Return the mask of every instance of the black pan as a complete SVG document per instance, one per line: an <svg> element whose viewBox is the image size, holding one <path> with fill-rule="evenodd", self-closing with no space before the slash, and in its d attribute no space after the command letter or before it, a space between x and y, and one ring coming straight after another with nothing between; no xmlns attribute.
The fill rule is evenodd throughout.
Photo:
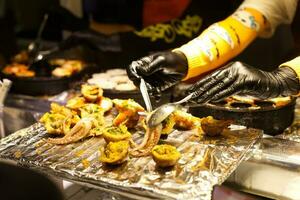
<svg viewBox="0 0 300 200"><path fill-rule="evenodd" d="M207 104L203 106L195 107L190 108L190 112L195 116L204 117L210 115L217 119L230 119L234 120L236 124L244 125L245 126L264 130L264 134L276 135L281 133L292 124L294 117L294 111L296 100L296 98L292 98L290 102L283 106L274 107L272 103L267 101L262 101L258 103L261 107L258 109L254 109L245 103L240 103L236 102L236 108L230 107L230 108L220 104L219 105L213 104Z"/></svg>

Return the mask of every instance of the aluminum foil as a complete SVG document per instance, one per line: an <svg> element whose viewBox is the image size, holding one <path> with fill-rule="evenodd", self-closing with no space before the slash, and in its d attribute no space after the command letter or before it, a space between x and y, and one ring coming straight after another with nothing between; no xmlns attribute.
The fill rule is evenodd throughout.
<svg viewBox="0 0 300 200"><path fill-rule="evenodd" d="M155 198L160 199L211 199L211 193L214 185L220 184L225 181L230 174L235 170L241 161L243 161L253 145L261 138L262 132L255 129L249 129L239 126L231 126L230 130L224 131L220 137L206 137L202 138L196 137L194 131L173 131L164 142L175 145L182 155L177 165L172 168L164 169L157 168L151 157L131 158L125 163L116 167L112 167L102 164L99 160L100 151L99 147L105 145L104 140L100 137L89 138L79 142L67 145L53 145L45 142L45 138L49 137L44 128L41 124L37 123L27 128L21 130L5 138L0 141L0 158L12 160L18 163L45 173L55 175L79 183L102 190L123 195L130 198L143 199ZM142 139L142 133L136 133L132 135L137 142Z"/></svg>
<svg viewBox="0 0 300 200"><path fill-rule="evenodd" d="M276 138L285 139L285 140L289 140L297 142L300 142L300 99L297 99L295 108L295 112L294 121L292 125L288 128L281 134L276 136Z"/></svg>

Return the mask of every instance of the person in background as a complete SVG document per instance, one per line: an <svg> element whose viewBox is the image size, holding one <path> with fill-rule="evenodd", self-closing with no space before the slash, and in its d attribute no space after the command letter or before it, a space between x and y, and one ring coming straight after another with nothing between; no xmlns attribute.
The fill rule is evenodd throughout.
<svg viewBox="0 0 300 200"><path fill-rule="evenodd" d="M142 58L132 62L128 68L128 76L138 85L140 77L143 77L147 83L149 90L153 93L160 93L168 89L181 81L190 80L219 68L242 52L258 37L271 37L278 25L291 23L297 6L297 0L245 0L235 12L224 20L214 23L201 33L200 36L178 48L168 51L156 53ZM267 98L279 96L296 95L299 90L299 57L294 60L281 65L281 67L270 72L260 70L242 63L243 62L234 62L202 79L191 87L188 91L194 93L193 97L191 101L197 103L204 103L210 101L216 101L233 94L240 93L244 93L263 98ZM266 49L262 49L265 53L261 56L265 56L268 53ZM279 46L275 51L280 51Z"/></svg>
<svg viewBox="0 0 300 200"><path fill-rule="evenodd" d="M108 67L124 67L131 63L131 61L155 52L173 49L186 43L201 34L208 26L225 18L231 14L244 0L225 0L221 1L213 0L209 1L203 0L138 0L133 2L129 0L104 0L100 1L92 0L61 0L61 5L65 10L59 9L55 9L58 17L57 23L62 27L72 28L72 34L60 44L61 51L70 49L83 44L97 54L98 65ZM293 45L293 41L289 25L280 25L269 40L263 39L258 39L252 43L239 55L238 59L249 64L254 65L262 64L268 70L272 70L277 65L283 62ZM67 17L66 10L76 15L79 21L71 17ZM75 26L75 24L81 24L82 26Z"/></svg>

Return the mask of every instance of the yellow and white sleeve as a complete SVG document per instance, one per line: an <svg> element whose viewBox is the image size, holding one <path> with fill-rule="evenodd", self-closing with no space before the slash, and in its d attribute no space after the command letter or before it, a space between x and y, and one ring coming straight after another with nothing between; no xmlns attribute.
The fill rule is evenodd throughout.
<svg viewBox="0 0 300 200"><path fill-rule="evenodd" d="M224 20L214 24L209 27L198 37L186 44L174 50L182 52L186 56L188 63L188 72L184 80L194 77L215 69L237 55L242 51L256 38L260 31L264 29L268 26L267 22L262 14L256 10L251 8L244 8L238 10L233 14Z"/></svg>

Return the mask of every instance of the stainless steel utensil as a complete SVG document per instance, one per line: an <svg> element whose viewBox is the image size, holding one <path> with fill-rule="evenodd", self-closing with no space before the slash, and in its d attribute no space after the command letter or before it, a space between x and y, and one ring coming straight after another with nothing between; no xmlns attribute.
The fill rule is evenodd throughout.
<svg viewBox="0 0 300 200"><path fill-rule="evenodd" d="M190 94L181 100L176 102L170 103L165 104L157 108L148 116L147 123L148 127L154 127L161 123L172 113L180 107L180 104L184 103L188 101L193 97L194 93L192 93Z"/></svg>
<svg viewBox="0 0 300 200"><path fill-rule="evenodd" d="M34 42L31 42L28 47L28 51L27 49L29 55L31 59L30 62L33 62L36 56L36 55L39 51L41 47L42 35L43 32L45 28L46 24L48 20L48 14L45 14L42 22L40 26L38 31L37 36Z"/></svg>
<svg viewBox="0 0 300 200"><path fill-rule="evenodd" d="M146 106L146 110L149 112L153 111L152 110L152 106L150 98L148 92L146 84L143 78L141 78L140 81L140 89L144 102Z"/></svg>

